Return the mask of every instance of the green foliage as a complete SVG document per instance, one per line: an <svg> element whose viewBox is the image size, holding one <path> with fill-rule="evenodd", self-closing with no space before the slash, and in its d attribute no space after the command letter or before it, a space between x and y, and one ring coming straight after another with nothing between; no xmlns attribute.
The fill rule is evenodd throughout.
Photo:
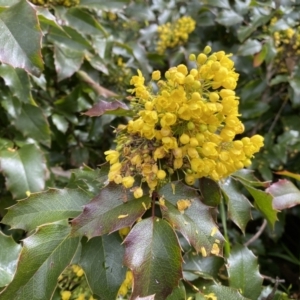
<svg viewBox="0 0 300 300"><path fill-rule="evenodd" d="M0 212L0 299L33 300L61 299L70 292L70 299L166 299L170 300L195 299L297 299L297 284L299 269L299 249L297 226L299 222L300 138L299 119L300 71L299 66L300 36L297 6L293 1L231 1L224 0L154 1L93 1L0 0ZM245 131L242 136L264 135L265 147L253 160L252 170L243 169L218 182L202 177L192 188L179 180L166 184L150 196L143 183L144 196L135 200L131 190L117 184L108 182L104 151L114 147L114 128L125 123L134 115L128 104L130 80L139 68L148 81L153 70L164 72L170 67L187 62L189 54L201 52L207 44L215 51L223 50L233 54L236 72L240 74L237 90ZM173 23L183 16L190 16L197 24L187 39L161 53L157 53L159 38L157 27L167 23ZM75 279L69 265L77 265L85 279ZM257 236L257 226L267 220L268 230L262 225Z"/></svg>

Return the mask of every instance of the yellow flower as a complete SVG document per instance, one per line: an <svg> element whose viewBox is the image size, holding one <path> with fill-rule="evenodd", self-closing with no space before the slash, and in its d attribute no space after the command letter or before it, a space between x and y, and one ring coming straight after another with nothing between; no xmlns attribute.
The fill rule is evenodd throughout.
<svg viewBox="0 0 300 300"><path fill-rule="evenodd" d="M125 188L131 188L133 185L135 180L134 179L132 176L127 176L126 178L125 176L122 180L122 183Z"/></svg>
<svg viewBox="0 0 300 300"><path fill-rule="evenodd" d="M143 195L143 189L141 187L137 187L134 191L134 193L133 193L135 198L141 198Z"/></svg>
<svg viewBox="0 0 300 300"><path fill-rule="evenodd" d="M69 300L71 296L71 292L69 291L61 291L61 296L62 298L60 299L65 300Z"/></svg>
<svg viewBox="0 0 300 300"><path fill-rule="evenodd" d="M158 81L161 77L161 75L160 71L154 71L152 74L152 80Z"/></svg>

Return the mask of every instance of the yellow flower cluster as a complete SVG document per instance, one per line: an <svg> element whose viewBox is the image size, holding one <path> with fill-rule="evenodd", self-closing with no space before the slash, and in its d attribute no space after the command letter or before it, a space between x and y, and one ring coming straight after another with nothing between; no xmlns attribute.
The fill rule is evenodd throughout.
<svg viewBox="0 0 300 300"><path fill-rule="evenodd" d="M118 292L118 295L123 297L127 295L128 292L132 287L133 276L132 271L128 270L126 273L126 277L122 284L121 285Z"/></svg>
<svg viewBox="0 0 300 300"><path fill-rule="evenodd" d="M282 73L286 73L291 72L295 64L297 64L298 58L300 54L300 27L295 28L286 28L288 29L273 32L273 38L276 49L277 55L275 59L276 64L276 68ZM270 22L270 26L275 25L278 20L275 16ZM267 26L263 30L268 31ZM289 59L292 60L289 63Z"/></svg>
<svg viewBox="0 0 300 300"><path fill-rule="evenodd" d="M184 17L180 18L175 22L171 23L169 22L163 25L159 26L157 30L159 34L159 40L157 43L157 52L162 55L167 48L173 48L178 45L185 43L188 39L190 33L194 31L196 23L191 17Z"/></svg>
<svg viewBox="0 0 300 300"><path fill-rule="evenodd" d="M136 116L125 125L120 125L117 129L117 149L105 151L106 160L110 162L109 180L132 190L136 199L143 195L141 184L145 181L150 189L150 193L160 186L174 179L184 177L187 184L193 185L196 179L203 177L209 177L217 181L250 164L252 156L263 146L263 137L255 135L250 138L245 137L240 140L234 140L236 135L244 132L244 127L239 118L238 106L239 102L234 90L237 84L238 76L234 69L234 63L224 51L215 52L209 55L212 49L208 46L198 56L190 55L190 60L194 61L195 67L190 70L183 64L170 68L165 74L165 79L161 79L160 71L154 71L152 75L153 85L156 81L157 91L153 92L151 86L145 86L145 80L140 71L131 79L131 83L135 88L130 91L136 95L132 100L132 106Z"/></svg>
<svg viewBox="0 0 300 300"><path fill-rule="evenodd" d="M56 6L61 5L67 7L69 7L79 5L80 1L81 0L30 0L33 4L38 5L51 5Z"/></svg>

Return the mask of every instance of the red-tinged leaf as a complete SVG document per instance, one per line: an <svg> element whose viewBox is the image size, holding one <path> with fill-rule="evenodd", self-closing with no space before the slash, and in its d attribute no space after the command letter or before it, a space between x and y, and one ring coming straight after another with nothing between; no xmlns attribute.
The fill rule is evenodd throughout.
<svg viewBox="0 0 300 300"><path fill-rule="evenodd" d="M254 55L253 64L254 67L259 67L265 60L267 53L268 49L267 51L267 46L264 44L260 52L259 52Z"/></svg>
<svg viewBox="0 0 300 300"><path fill-rule="evenodd" d="M300 191L293 183L289 181L284 179L285 180L280 180L277 182L271 185L266 191L271 194L274 198L273 199L273 208L276 210L281 210L295 206L300 204Z"/></svg>
<svg viewBox="0 0 300 300"><path fill-rule="evenodd" d="M208 178L202 177L204 178L199 179L199 185L201 193L203 197L202 200L204 204L215 207L218 206L221 200L221 193L219 185L213 180Z"/></svg>
<svg viewBox="0 0 300 300"><path fill-rule="evenodd" d="M113 112L121 109L122 110L128 110L128 108L125 104L121 102L116 100L111 102L100 100L100 101L87 111L82 114L89 116L90 117L100 116L108 112Z"/></svg>
<svg viewBox="0 0 300 300"><path fill-rule="evenodd" d="M134 198L132 193L121 185L111 183L100 191L99 195L94 198L90 203L84 206L83 213L72 221L73 228L72 233L75 235L84 235L90 238L113 232L122 228L130 226L139 218L144 214L146 210L150 205L151 200L149 196L144 196L138 199Z"/></svg>
<svg viewBox="0 0 300 300"><path fill-rule="evenodd" d="M259 190L245 184L244 186L249 192L253 197L255 202L255 205L257 208L264 216L267 220L271 227L274 227L275 222L278 220L277 215L278 211L273 208L272 204L273 198L271 194L264 192L266 191Z"/></svg>
<svg viewBox="0 0 300 300"><path fill-rule="evenodd" d="M182 259L180 246L175 232L167 222L158 218L148 218L137 223L130 232L124 241L125 249L124 264L132 270L134 278L133 292L131 298L132 300L138 297L148 297L155 294L155 299L165 299L172 292L174 288L178 286L179 281L182 276Z"/></svg>
<svg viewBox="0 0 300 300"><path fill-rule="evenodd" d="M252 205L249 201L239 189L235 181L228 177L228 178L221 183L220 182L220 186L222 190L227 204L228 210L228 215L231 220L241 229L244 234L245 230L247 224L251 218L251 209Z"/></svg>
<svg viewBox="0 0 300 300"><path fill-rule="evenodd" d="M290 177L295 179L299 181L300 181L300 174L293 173L286 170L282 171L275 172L276 174Z"/></svg>
<svg viewBox="0 0 300 300"><path fill-rule="evenodd" d="M179 231L196 250L201 252L205 256L211 253L218 255L222 255L222 246L224 239L218 229L213 217L215 210L210 208L202 203L196 190L178 181L165 185L159 192L160 197L165 200L160 201L160 205L163 216L165 218ZM186 200L190 202L190 206L183 211L179 211L177 207L179 200Z"/></svg>

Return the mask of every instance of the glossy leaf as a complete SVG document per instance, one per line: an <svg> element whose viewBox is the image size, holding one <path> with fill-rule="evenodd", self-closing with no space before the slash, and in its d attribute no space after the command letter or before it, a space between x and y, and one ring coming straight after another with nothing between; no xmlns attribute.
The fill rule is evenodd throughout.
<svg viewBox="0 0 300 300"><path fill-rule="evenodd" d="M19 2L0 13L0 40L5 44L1 44L0 61L16 68L22 68L34 75L39 75L43 69L43 63L41 55L41 43L42 35L37 18L36 12L30 4L26 1L19 1ZM26 34L24 34L24 28L26 28Z"/></svg>
<svg viewBox="0 0 300 300"><path fill-rule="evenodd" d="M1 66L0 64L0 76L4 79L5 83L11 90L13 95L17 97L21 101L25 103L32 103L33 101L31 94L31 88L30 86L28 74L22 69L16 69L9 65L2 64Z"/></svg>
<svg viewBox="0 0 300 300"><path fill-rule="evenodd" d="M268 187L270 184L270 182L268 181L263 182L258 180L254 175L254 171L253 170L245 169L241 169L233 174L232 177L241 182L247 184L251 186L258 187Z"/></svg>
<svg viewBox="0 0 300 300"><path fill-rule="evenodd" d="M19 254L21 250L21 245L16 243L13 239L12 236L8 236L4 235L0 230L0 287L3 287L7 285L12 281L16 268Z"/></svg>
<svg viewBox="0 0 300 300"><path fill-rule="evenodd" d="M246 226L251 218L251 209L252 205L249 201L239 189L236 182L230 178L228 178L223 182L219 184L222 190L227 204L228 210L228 215L231 220L241 229L244 234L245 232Z"/></svg>
<svg viewBox="0 0 300 300"><path fill-rule="evenodd" d="M3 223L8 224L13 228L18 228L26 231L30 231L43 224L50 223L78 216L82 212L82 208L90 199L88 194L80 189L51 189L45 192L31 194L27 199L19 201L17 204L9 208L7 213L2 220Z"/></svg>
<svg viewBox="0 0 300 300"><path fill-rule="evenodd" d="M181 300L186 299L186 293L184 285L182 282L180 282L178 287L175 288L172 292L166 299L167 300ZM153 298L154 300L156 299L154 298Z"/></svg>
<svg viewBox="0 0 300 300"><path fill-rule="evenodd" d="M78 235L86 235L89 239L93 237L102 235L113 232L122 228L130 226L139 218L143 215L150 204L150 200L149 196L144 196L138 199L134 198L132 193L127 190L121 185L111 183L103 188L100 192L91 202L84 206L83 213L72 221L73 229L73 234Z"/></svg>
<svg viewBox="0 0 300 300"><path fill-rule="evenodd" d="M25 136L29 136L46 146L50 146L51 139L50 136L50 130L49 125L45 116L40 108L36 106L28 104L22 104L21 112L17 119L14 121L16 128L22 132Z"/></svg>
<svg viewBox="0 0 300 300"><path fill-rule="evenodd" d="M261 190L256 189L247 185L244 185L245 187L253 197L255 201L255 205L261 212L267 220L271 227L274 227L275 222L278 220L277 217L277 210L274 209L272 205L272 201L273 197L269 194Z"/></svg>
<svg viewBox="0 0 300 300"><path fill-rule="evenodd" d="M230 4L229 4L228 0L204 0L203 3L208 4L212 6L215 6L221 8L230 8Z"/></svg>
<svg viewBox="0 0 300 300"><path fill-rule="evenodd" d="M114 113L114 111L124 110L128 111L128 107L123 103L117 100L109 102L101 100L100 101L87 111L82 114L89 116L90 117L100 116L108 112L110 112Z"/></svg>
<svg viewBox="0 0 300 300"><path fill-rule="evenodd" d="M58 224L49 224L44 226L39 227L34 234L23 240L23 247L18 261L17 270L12 282L7 286L5 290L0 293L1 300L22 300L26 299L37 300L41 300L50 299L56 287L58 277L71 261L75 253L79 243L79 238L69 238L70 228L68 225Z"/></svg>
<svg viewBox="0 0 300 300"><path fill-rule="evenodd" d="M91 14L86 12L82 9L75 7L68 10L65 16L65 18L67 22L70 27L74 28L83 34L94 35L108 36L107 32L105 30L101 25Z"/></svg>
<svg viewBox="0 0 300 300"><path fill-rule="evenodd" d="M129 2L128 0L117 0L109 1L109 2L105 0L81 0L80 2L80 6L88 8L99 9L105 10L116 9L121 9L125 4Z"/></svg>
<svg viewBox="0 0 300 300"><path fill-rule="evenodd" d="M249 249L244 246L236 245L232 249L228 258L228 264L227 269L229 276L229 280L230 286L239 290L243 296L253 300L257 300L261 292L263 279L258 270L258 264L257 259Z"/></svg>
<svg viewBox="0 0 300 300"><path fill-rule="evenodd" d="M204 256L209 255L213 249L220 250L215 252L215 254L222 255L222 243L224 239L217 227L212 216L213 210L201 202L200 198L195 189L187 186L181 182L173 182L163 187L159 192L160 197L164 200L160 202L161 210L164 218L166 218L186 239L196 250L201 252ZM177 207L179 200L187 200L190 202L190 206L185 210L180 212Z"/></svg>
<svg viewBox="0 0 300 300"><path fill-rule="evenodd" d="M60 81L67 78L72 76L75 72L79 70L80 67L83 62L84 57L84 53L83 52L74 50L70 48L61 46L56 46L55 44L54 51L55 65L58 77L58 81Z"/></svg>
<svg viewBox="0 0 300 300"><path fill-rule="evenodd" d="M216 22L225 26L231 26L235 24L241 23L243 19L243 18L234 11L232 10L222 10L216 19Z"/></svg>
<svg viewBox="0 0 300 300"><path fill-rule="evenodd" d="M238 51L239 55L243 56L252 55L253 55L259 52L262 48L262 44L257 40L248 39L243 45L241 45Z"/></svg>
<svg viewBox="0 0 300 300"><path fill-rule="evenodd" d="M12 193L13 197L18 199L26 197L26 192L37 192L43 190L45 185L45 176L46 168L44 162L44 158L42 154L38 148L33 144L28 144L17 150L2 150L0 153L0 163L1 170L4 174L6 178L6 185L8 190Z"/></svg>
<svg viewBox="0 0 300 300"><path fill-rule="evenodd" d="M189 281L192 281L200 277L207 280L213 280L217 277L221 267L224 263L224 259L216 256L204 257L192 251L186 253L183 258L184 262L183 267L183 278Z"/></svg>
<svg viewBox="0 0 300 300"><path fill-rule="evenodd" d="M132 270L134 278L133 292L130 299L136 299L137 296L143 297L155 294L155 299L165 299L178 284L182 274L181 263L182 265L181 250L175 232L167 222L158 218L148 218L137 223L130 232L124 241L125 249L124 264Z"/></svg>
<svg viewBox="0 0 300 300"><path fill-rule="evenodd" d="M293 207L300 204L300 192L298 188L291 182L287 180L283 179L285 180L279 180L279 181L272 184L271 183L270 187L265 191L269 193L273 196L273 208L276 210L281 210Z"/></svg>
<svg viewBox="0 0 300 300"><path fill-rule="evenodd" d="M219 186L214 180L207 178L204 177L199 179L199 188L203 197L202 202L208 206L210 206L214 207L218 206L221 200L221 192Z"/></svg>
<svg viewBox="0 0 300 300"><path fill-rule="evenodd" d="M276 174L277 174L293 178L299 181L300 181L300 174L293 173L286 170L282 171L277 171Z"/></svg>
<svg viewBox="0 0 300 300"><path fill-rule="evenodd" d="M210 285L205 288L205 294L208 295L212 292L217 299L244 300L249 300L249 298L247 298L241 295L239 291L230 287L229 287L222 285Z"/></svg>
<svg viewBox="0 0 300 300"><path fill-rule="evenodd" d="M115 299L118 291L125 277L126 269L122 265L124 252L124 248L121 244L122 241L118 233L107 235L100 237L95 237L88 241L83 239L80 259L78 263L84 270L86 275L87 280L91 289L100 299L107 300Z"/></svg>

